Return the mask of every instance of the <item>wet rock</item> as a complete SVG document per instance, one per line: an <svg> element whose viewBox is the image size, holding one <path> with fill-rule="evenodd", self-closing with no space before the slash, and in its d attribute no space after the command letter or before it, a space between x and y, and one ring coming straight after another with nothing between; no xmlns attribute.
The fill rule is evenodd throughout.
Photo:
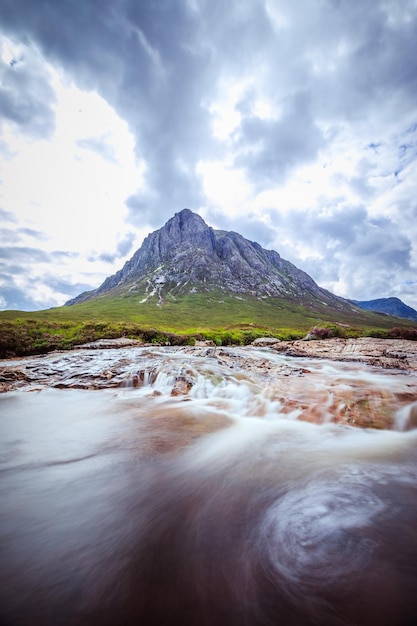
<svg viewBox="0 0 417 626"><path fill-rule="evenodd" d="M75 346L75 348L80 349L98 349L119 348L123 348L131 346L138 346L143 345L143 342L137 340L124 337L119 338L110 339L101 339L83 344Z"/></svg>
<svg viewBox="0 0 417 626"><path fill-rule="evenodd" d="M271 337L261 337L263 338L258 338L253 341L251 345L258 347L267 347L271 346L280 342L281 341L277 338Z"/></svg>
<svg viewBox="0 0 417 626"><path fill-rule="evenodd" d="M211 348L213 347L206 349L202 356L208 358L214 358L216 355L216 348Z"/></svg>
<svg viewBox="0 0 417 626"><path fill-rule="evenodd" d="M28 383L31 379L26 373L21 370L17 369L9 368L0 368L0 393L9 391L23 384Z"/></svg>
<svg viewBox="0 0 417 626"><path fill-rule="evenodd" d="M408 340L367 338L347 339L335 338L321 340L309 341L300 340L280 342L271 348L292 357L304 357L323 358L341 361L357 361L384 368L417 371L417 342Z"/></svg>
<svg viewBox="0 0 417 626"><path fill-rule="evenodd" d="M171 391L171 396L176 396L187 395L193 386L194 382L191 378L183 375L179 375L175 380L173 387Z"/></svg>
<svg viewBox="0 0 417 626"><path fill-rule="evenodd" d="M155 368L150 369L146 369L140 370L119 382L117 386L126 387L133 387L135 388L150 385L154 383L157 377L157 372Z"/></svg>
<svg viewBox="0 0 417 626"><path fill-rule="evenodd" d="M216 356L216 349L217 347L215 343L211 341L197 341L194 346L187 346L182 348L182 352L205 358L212 358Z"/></svg>
<svg viewBox="0 0 417 626"><path fill-rule="evenodd" d="M409 413L409 415L407 427L409 429L417 429L417 402L411 406Z"/></svg>

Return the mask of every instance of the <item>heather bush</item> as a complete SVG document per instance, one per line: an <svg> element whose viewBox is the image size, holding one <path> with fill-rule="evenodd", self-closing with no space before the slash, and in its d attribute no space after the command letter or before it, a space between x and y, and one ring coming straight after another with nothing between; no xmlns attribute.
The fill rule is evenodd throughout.
<svg viewBox="0 0 417 626"><path fill-rule="evenodd" d="M417 341L417 328L395 327L388 330L388 338L403 339Z"/></svg>
<svg viewBox="0 0 417 626"><path fill-rule="evenodd" d="M314 327L309 333L309 338L318 339L327 339L335 336L332 328L324 327Z"/></svg>

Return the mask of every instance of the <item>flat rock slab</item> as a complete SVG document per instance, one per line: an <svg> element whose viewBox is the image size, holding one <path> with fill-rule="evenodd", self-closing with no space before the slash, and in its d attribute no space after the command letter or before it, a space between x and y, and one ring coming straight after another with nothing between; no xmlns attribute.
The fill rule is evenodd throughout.
<svg viewBox="0 0 417 626"><path fill-rule="evenodd" d="M143 345L143 342L137 340L124 337L119 338L101 339L76 346L74 347L77 349L95 349L118 348L123 348L131 346L138 346Z"/></svg>
<svg viewBox="0 0 417 626"><path fill-rule="evenodd" d="M268 347L280 342L281 341L277 338L273 337L262 337L254 340L252 343L253 346L264 347Z"/></svg>
<svg viewBox="0 0 417 626"><path fill-rule="evenodd" d="M301 357L322 358L339 361L349 361L366 363L370 365L391 369L417 371L417 342L408 340L393 339L363 338L351 339L333 338L322 340L309 340L283 341L273 346L273 350L290 356Z"/></svg>

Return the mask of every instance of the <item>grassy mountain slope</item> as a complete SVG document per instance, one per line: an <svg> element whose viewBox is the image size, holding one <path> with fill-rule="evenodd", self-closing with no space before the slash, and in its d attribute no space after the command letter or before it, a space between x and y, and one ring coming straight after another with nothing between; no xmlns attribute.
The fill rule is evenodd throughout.
<svg viewBox="0 0 417 626"><path fill-rule="evenodd" d="M0 312L0 357L47 352L54 349L67 349L84 342L102 338L128 336L149 342L192 343L196 339L213 339L217 344L249 343L257 337L267 335L285 339L301 338L314 327L332 327L331 334L339 336L357 336L364 335L417 337L417 326L410 321L353 308L350 312L338 311L317 303L309 309L296 302L278 298L261 299L247 296L243 299L220 292L190 293L179 299L167 299L163 305L158 305L157 295L141 303L141 294L126 296L102 295L83 303L35 312L7 311Z"/></svg>

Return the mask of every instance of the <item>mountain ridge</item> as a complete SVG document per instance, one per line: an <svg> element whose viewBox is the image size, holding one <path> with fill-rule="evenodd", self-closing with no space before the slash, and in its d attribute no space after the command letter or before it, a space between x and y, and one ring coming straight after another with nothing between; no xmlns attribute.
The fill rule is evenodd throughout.
<svg viewBox="0 0 417 626"><path fill-rule="evenodd" d="M264 249L258 243L250 241L234 231L216 230L206 224L202 217L186 208L177 213L161 228L149 234L140 247L118 272L109 277L95 290L83 293L65 304L69 306L109 294L125 296L141 295L140 303L154 298L157 305L162 306L167 298L175 298L190 292L219 290L239 297L248 294L257 298L286 298L302 304L318 304L337 309L356 308L354 304L318 286L308 274L280 256L278 252Z"/></svg>
<svg viewBox="0 0 417 626"><path fill-rule="evenodd" d="M388 297L386 298L382 298L365 301L351 300L356 305L365 310L386 314L386 315L399 317L413 321L417 321L417 311L403 302L398 297Z"/></svg>

